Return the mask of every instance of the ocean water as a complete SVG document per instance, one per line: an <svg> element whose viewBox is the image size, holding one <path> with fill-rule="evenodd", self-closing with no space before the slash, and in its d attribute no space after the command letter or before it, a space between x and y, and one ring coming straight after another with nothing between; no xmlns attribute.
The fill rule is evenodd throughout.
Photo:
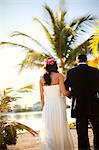
<svg viewBox="0 0 99 150"><path fill-rule="evenodd" d="M39 131L41 129L42 123L42 119L41 115L42 117L42 112L40 111L36 111L38 112L26 112L12 113L14 112L6 113L1 113L0 115L6 115L9 121L14 121L22 123L28 126L37 131ZM72 118L70 116L70 109L67 109L67 117L68 123L74 122L76 120Z"/></svg>

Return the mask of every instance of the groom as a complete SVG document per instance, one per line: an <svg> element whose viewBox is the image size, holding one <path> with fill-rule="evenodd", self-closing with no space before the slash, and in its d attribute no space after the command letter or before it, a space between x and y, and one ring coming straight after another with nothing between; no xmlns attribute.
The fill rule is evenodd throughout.
<svg viewBox="0 0 99 150"><path fill-rule="evenodd" d="M94 146L95 150L99 150L99 70L95 68L87 66L87 59L86 55L82 54L81 54L76 58L77 64L77 66L76 67L71 69L68 71L67 72L67 78L65 81L65 86L67 90L70 90L71 94L72 101L71 116L71 117L76 118L76 128L78 136L78 149L81 150L86 150L90 149L90 147L88 135L88 124L89 120L92 126L94 137Z"/></svg>

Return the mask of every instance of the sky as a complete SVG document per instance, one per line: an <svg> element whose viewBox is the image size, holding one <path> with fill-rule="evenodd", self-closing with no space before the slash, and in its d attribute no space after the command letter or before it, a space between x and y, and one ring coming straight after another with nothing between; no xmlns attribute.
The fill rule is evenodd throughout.
<svg viewBox="0 0 99 150"><path fill-rule="evenodd" d="M35 38L41 42L46 48L49 48L47 44L47 42L44 36L44 33L41 28L38 24L34 22L33 18L37 17L38 18L43 22L47 20L48 21L46 12L44 10L44 5L46 4L51 7L54 11L58 11L59 9L60 0L0 0L0 41L11 41L18 42L26 44L31 47L34 46L28 41L27 40L23 41L22 38L16 38L10 37L13 32L16 31L20 31L25 33ZM32 83L34 84L36 81L37 85L39 82L39 78L41 71L42 70L28 70L30 69L24 70L20 75L18 72L18 65L22 60L24 57L24 53L26 53L22 49L9 46L0 46L0 89L2 89L8 87L19 87ZM68 13L67 14L67 22L74 18L85 15L90 13L91 14L99 17L99 10L98 8L99 4L99 0L65 0L64 10L65 9L66 9ZM36 95L37 97L37 93L33 95ZM32 105L32 101L31 99L31 103Z"/></svg>

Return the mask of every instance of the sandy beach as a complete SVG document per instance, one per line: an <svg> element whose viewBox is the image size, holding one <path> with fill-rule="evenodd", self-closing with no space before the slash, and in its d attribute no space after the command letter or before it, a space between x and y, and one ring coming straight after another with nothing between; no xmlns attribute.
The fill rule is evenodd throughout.
<svg viewBox="0 0 99 150"><path fill-rule="evenodd" d="M40 150L40 145L39 136L35 136L35 137L29 133L27 132L23 133L19 133L18 135L17 144L16 145L8 146L8 150ZM70 129L73 140L74 146L74 150L77 150L77 137L76 130L77 129L73 128L71 129ZM93 150L93 136L92 129L89 129L89 136L91 148L91 150Z"/></svg>

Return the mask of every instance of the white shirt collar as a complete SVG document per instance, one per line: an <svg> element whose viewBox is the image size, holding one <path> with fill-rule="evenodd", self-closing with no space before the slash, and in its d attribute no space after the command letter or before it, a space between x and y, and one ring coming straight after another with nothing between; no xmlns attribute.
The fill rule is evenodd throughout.
<svg viewBox="0 0 99 150"><path fill-rule="evenodd" d="M82 62L78 63L78 65L83 64L88 64L85 62Z"/></svg>

